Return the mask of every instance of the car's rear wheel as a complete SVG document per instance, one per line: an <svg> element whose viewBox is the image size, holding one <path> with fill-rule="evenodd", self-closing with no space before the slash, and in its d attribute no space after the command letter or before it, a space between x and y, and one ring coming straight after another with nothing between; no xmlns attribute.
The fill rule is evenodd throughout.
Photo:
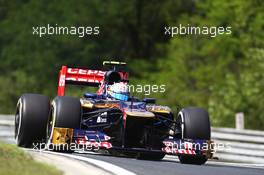
<svg viewBox="0 0 264 175"><path fill-rule="evenodd" d="M25 147L30 147L34 146L31 144L35 143L34 147L39 146L42 141L44 141L43 144L45 143L46 132L46 128L49 114L50 110L50 103L48 97L44 96L45 95L33 94L23 94L18 101L16 110L15 121L15 138L18 146Z"/></svg>
<svg viewBox="0 0 264 175"><path fill-rule="evenodd" d="M188 107L183 109L179 112L177 120L181 127L182 139L193 139L210 140L211 136L211 133L210 124L208 112L203 109L199 108L192 107ZM207 161L207 157L204 155L179 155L179 159L181 163L188 164L196 164L200 165L205 163Z"/></svg>
<svg viewBox="0 0 264 175"><path fill-rule="evenodd" d="M49 145L52 143L52 139L54 128L61 128L80 129L82 108L81 107L80 100L77 98L65 96L58 96L52 101L51 115L47 129L47 134L48 136L47 141ZM53 150L66 152L71 151L69 146L65 147L64 143L63 145L60 145L52 146ZM61 149L61 147L64 147L68 149Z"/></svg>

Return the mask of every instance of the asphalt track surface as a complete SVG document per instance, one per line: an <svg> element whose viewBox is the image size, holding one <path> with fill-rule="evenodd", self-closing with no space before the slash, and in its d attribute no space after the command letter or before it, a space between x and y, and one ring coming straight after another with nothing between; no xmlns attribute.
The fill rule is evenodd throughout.
<svg viewBox="0 0 264 175"><path fill-rule="evenodd" d="M179 164L177 157L166 157L161 161L156 161L138 160L133 158L117 157L101 155L98 155L90 153L84 153L80 154L74 153L76 155L95 159L105 161L126 169L139 175L197 175L242 175L264 175L264 167L243 167L247 165L228 164L220 162L218 163L210 161L206 164L201 166L197 165L193 165Z"/></svg>
<svg viewBox="0 0 264 175"><path fill-rule="evenodd" d="M103 163L108 163L109 166L106 168L105 166L105 170L110 172L110 174L119 174L117 173L112 173L115 172L110 170L119 167L123 169L132 174L145 175L208 175L264 175L264 164L253 164L231 163L215 161L209 161L204 165L201 166L197 165L192 165L180 164L177 157L171 156L167 156L161 161L156 161L138 160L134 158L121 157L117 157L101 154L90 152L82 152L80 153L67 154L57 153L62 156L78 160L91 165L96 166L103 169L105 165ZM0 139L8 143L13 144L15 143L13 136L13 126L3 125L2 126L0 122ZM51 154L55 154L52 152L47 151L44 153ZM90 163L93 161L97 162L97 164Z"/></svg>

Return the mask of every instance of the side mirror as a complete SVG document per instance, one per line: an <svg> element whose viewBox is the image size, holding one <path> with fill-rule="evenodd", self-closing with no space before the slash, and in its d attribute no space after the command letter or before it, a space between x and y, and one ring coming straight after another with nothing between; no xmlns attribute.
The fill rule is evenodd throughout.
<svg viewBox="0 0 264 175"><path fill-rule="evenodd" d="M145 98L144 97L143 102L147 103L154 104L156 103L156 99L154 98Z"/></svg>

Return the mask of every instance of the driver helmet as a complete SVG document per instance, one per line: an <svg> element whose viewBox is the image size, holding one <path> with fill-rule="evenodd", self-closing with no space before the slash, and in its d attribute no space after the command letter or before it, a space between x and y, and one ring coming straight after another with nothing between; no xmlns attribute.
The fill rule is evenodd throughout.
<svg viewBox="0 0 264 175"><path fill-rule="evenodd" d="M128 101L129 95L129 89L127 84L123 82L118 82L120 83L114 83L113 85L109 85L107 88L107 96L115 99L124 101Z"/></svg>

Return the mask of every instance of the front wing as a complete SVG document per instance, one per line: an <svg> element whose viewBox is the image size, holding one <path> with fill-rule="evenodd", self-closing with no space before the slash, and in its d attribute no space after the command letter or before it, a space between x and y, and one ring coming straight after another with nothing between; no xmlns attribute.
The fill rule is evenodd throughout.
<svg viewBox="0 0 264 175"><path fill-rule="evenodd" d="M154 153L164 153L170 155L204 155L208 158L212 158L213 152L213 146L212 141L208 140L201 140L181 139L175 138L171 136L164 140L162 149L158 150L159 149L145 148L133 148L117 147L112 145L111 141L111 137L102 132L99 131L89 130L73 129L67 128L54 128L53 134L52 143L56 145L63 144L71 144L72 148L79 150L89 151L108 150L115 150L117 151L147 153L145 152Z"/></svg>

